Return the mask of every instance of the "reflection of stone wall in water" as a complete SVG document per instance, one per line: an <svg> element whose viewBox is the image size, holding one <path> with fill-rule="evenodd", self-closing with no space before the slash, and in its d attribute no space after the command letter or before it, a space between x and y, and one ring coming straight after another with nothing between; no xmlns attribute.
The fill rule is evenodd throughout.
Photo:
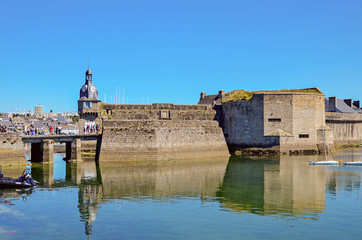
<svg viewBox="0 0 362 240"><path fill-rule="evenodd" d="M53 185L54 181L54 165L52 164L41 164L33 163L31 166L31 172L33 179L34 179L39 182L41 186L46 187L50 187Z"/></svg>
<svg viewBox="0 0 362 240"><path fill-rule="evenodd" d="M350 167L342 168L335 167L333 168L326 168L326 176L327 180L326 182L326 186L328 193L332 195L336 195L341 191L348 191L353 192L354 189L360 191L361 185L361 171L359 167L358 168L354 167ZM356 160L359 161L361 160Z"/></svg>
<svg viewBox="0 0 362 240"><path fill-rule="evenodd" d="M21 138L21 134L19 133L0 133L0 165L22 164L26 163L24 151L24 145Z"/></svg>
<svg viewBox="0 0 362 240"><path fill-rule="evenodd" d="M2 167L1 171L3 172L4 176L4 177L8 177L17 178L22 175L22 174L26 167L25 162L25 160L23 165L21 164L7 165L6 167Z"/></svg>
<svg viewBox="0 0 362 240"><path fill-rule="evenodd" d="M207 106L163 104L141 105L122 105L102 104L103 113L105 117L103 123L103 132L101 160L138 160L161 159L177 159L199 157L229 156L229 154L222 130L218 125L218 122L214 120L216 113L212 108Z"/></svg>
<svg viewBox="0 0 362 240"><path fill-rule="evenodd" d="M280 164L276 164L265 168L265 184L264 182L265 192L264 196L265 202L265 212L271 214L279 209L286 209L285 213L300 214L314 212L322 212L325 207L325 194L326 174L324 168L312 167L308 164L308 160L317 159L317 156L289 156L280 156Z"/></svg>
<svg viewBox="0 0 362 240"><path fill-rule="evenodd" d="M244 160L241 162L232 157L228 164L223 181L217 193L217 195L225 208L235 211L248 211L254 213L262 213L264 206L264 166L267 162L258 159L258 165L252 160Z"/></svg>
<svg viewBox="0 0 362 240"><path fill-rule="evenodd" d="M174 162L148 162L129 163L131 162L118 163L104 162L100 163L100 167L102 178L103 191L105 198L112 198L119 199L125 197L137 197L144 196L156 199L164 197L172 197L176 195L188 197L207 196L214 196L223 178L229 157L223 157L221 158L195 159L189 160L181 160Z"/></svg>
<svg viewBox="0 0 362 240"><path fill-rule="evenodd" d="M223 183L218 192L218 195L224 207L233 211L240 212L245 211L258 214L292 215L305 214L313 212L321 212L325 207L325 189L326 177L324 168L312 167L307 164L307 160L318 156L310 156L289 157L284 156L269 160L240 160L234 159L229 162Z"/></svg>

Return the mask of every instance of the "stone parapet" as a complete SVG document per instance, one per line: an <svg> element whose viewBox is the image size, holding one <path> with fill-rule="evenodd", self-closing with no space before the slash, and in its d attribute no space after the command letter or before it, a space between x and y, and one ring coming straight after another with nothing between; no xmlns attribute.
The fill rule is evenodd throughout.
<svg viewBox="0 0 362 240"><path fill-rule="evenodd" d="M117 120L108 120L103 122L103 135L100 160L113 160L117 159L122 160L159 159L173 159L215 156L228 156L229 152L221 129L216 121L180 121L154 120L150 121L146 120L123 121Z"/></svg>
<svg viewBox="0 0 362 240"><path fill-rule="evenodd" d="M362 139L362 114L340 113L326 112L326 123L333 132L333 138L335 146L354 144L358 144L358 138L357 127L359 131L359 138Z"/></svg>
<svg viewBox="0 0 362 240"><path fill-rule="evenodd" d="M25 151L25 146L23 142L22 143L21 134L19 133L0 133L0 165L16 165L20 164L21 165L26 163L25 154L24 149Z"/></svg>

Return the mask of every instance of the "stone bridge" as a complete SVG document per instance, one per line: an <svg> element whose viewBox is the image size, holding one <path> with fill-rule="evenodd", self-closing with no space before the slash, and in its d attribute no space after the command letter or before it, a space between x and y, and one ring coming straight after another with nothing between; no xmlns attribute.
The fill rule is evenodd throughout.
<svg viewBox="0 0 362 240"><path fill-rule="evenodd" d="M64 160L69 161L75 161L81 159L81 141L97 140L96 151L96 156L95 158L97 162L99 159L100 148L101 146L102 134L79 134L77 135L48 135L26 136L22 137L22 142L31 144L31 162L53 162L53 143L55 142L66 143L66 156Z"/></svg>

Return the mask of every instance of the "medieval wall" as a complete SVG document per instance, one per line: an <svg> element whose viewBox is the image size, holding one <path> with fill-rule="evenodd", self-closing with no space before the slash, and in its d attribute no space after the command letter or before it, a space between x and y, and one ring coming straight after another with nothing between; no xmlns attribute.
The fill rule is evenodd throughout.
<svg viewBox="0 0 362 240"><path fill-rule="evenodd" d="M103 118L103 134L100 160L139 160L162 159L172 159L202 157L215 156L228 156L229 154L222 130L218 125L218 122L214 120L216 112L211 108L206 106L163 104L141 105L124 105L102 104Z"/></svg>
<svg viewBox="0 0 362 240"><path fill-rule="evenodd" d="M326 112L326 124L331 128L333 132L333 136L335 145L356 144L358 143L357 125L358 127L360 140L362 136L362 114L340 113L330 112Z"/></svg>
<svg viewBox="0 0 362 240"><path fill-rule="evenodd" d="M320 94L292 94L291 111L292 113L291 118L285 120L292 123L292 131L291 133L293 137L287 139L287 142L283 145L288 149L293 150L297 150L301 149L306 150L317 150L317 144L321 143L318 137L318 131L321 130L322 125L325 123L325 107L324 95ZM329 142L331 146L334 142Z"/></svg>
<svg viewBox="0 0 362 240"><path fill-rule="evenodd" d="M20 133L0 133L0 165L26 164L26 162L24 150L24 143L22 142L21 135Z"/></svg>
<svg viewBox="0 0 362 240"><path fill-rule="evenodd" d="M243 147L279 147L279 138L271 136L269 137L265 137L264 130L264 102L263 95L259 95L255 94L249 101L227 102L222 104L222 108L224 119L224 123L223 127L226 140L231 150Z"/></svg>
<svg viewBox="0 0 362 240"><path fill-rule="evenodd" d="M325 122L324 113L324 94L296 93L257 93L248 101L244 100L235 102L226 102L222 104L224 123L223 127L225 136L230 149L232 151L239 148L266 148L275 149L282 152L305 150L317 151L318 137L318 131Z"/></svg>

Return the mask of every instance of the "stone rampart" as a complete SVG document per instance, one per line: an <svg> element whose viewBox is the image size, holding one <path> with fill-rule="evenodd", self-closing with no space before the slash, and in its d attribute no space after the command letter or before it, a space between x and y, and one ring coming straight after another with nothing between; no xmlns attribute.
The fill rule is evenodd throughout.
<svg viewBox="0 0 362 240"><path fill-rule="evenodd" d="M359 131L359 138L362 139L362 114L340 113L330 112L326 112L326 124L331 128L333 132L333 136L335 145L339 145L356 144L358 143L357 126Z"/></svg>
<svg viewBox="0 0 362 240"><path fill-rule="evenodd" d="M0 133L0 165L8 165L25 164L26 162L24 150L25 148L23 141L22 143L21 134L19 133Z"/></svg>
<svg viewBox="0 0 362 240"><path fill-rule="evenodd" d="M324 114L324 94L296 93L255 93L250 100L245 100L222 103L223 125L224 134L231 152L243 149L254 149L280 152L289 153L298 151L317 152L319 143L318 132L325 121Z"/></svg>
<svg viewBox="0 0 362 240"><path fill-rule="evenodd" d="M136 160L173 159L203 157L220 156L228 156L229 154L222 130L219 126L218 122L214 120L216 113L214 110L206 106L186 105L161 104L143 105L121 105L103 104L103 134L100 160Z"/></svg>

